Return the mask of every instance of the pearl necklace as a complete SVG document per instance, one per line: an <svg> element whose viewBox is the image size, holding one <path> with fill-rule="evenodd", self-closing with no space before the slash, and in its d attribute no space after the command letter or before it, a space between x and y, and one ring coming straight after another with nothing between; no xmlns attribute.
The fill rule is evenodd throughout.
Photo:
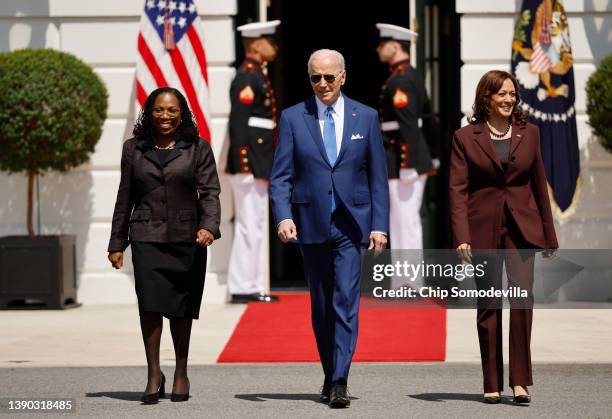
<svg viewBox="0 0 612 419"><path fill-rule="evenodd" d="M167 150L174 149L175 143L173 140L169 145L162 147L163 146L154 145L155 148L161 150Z"/></svg>
<svg viewBox="0 0 612 419"><path fill-rule="evenodd" d="M490 125L488 121L487 120L487 125L490 133L491 135L497 138L502 138L507 135L509 131L511 126L510 122L507 123L507 126L504 132L502 133L493 132L495 131L493 130L498 131Z"/></svg>

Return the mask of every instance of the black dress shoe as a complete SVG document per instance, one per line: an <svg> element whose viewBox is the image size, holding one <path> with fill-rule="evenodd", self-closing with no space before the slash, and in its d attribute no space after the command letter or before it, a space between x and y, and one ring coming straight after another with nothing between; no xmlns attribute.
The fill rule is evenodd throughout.
<svg viewBox="0 0 612 419"><path fill-rule="evenodd" d="M330 394L330 399L329 406L332 408L344 408L350 406L350 399L348 393L346 384L334 383L332 386Z"/></svg>
<svg viewBox="0 0 612 419"><path fill-rule="evenodd" d="M157 391L153 393L147 394L143 394L141 398L141 402L145 404L154 404L159 402L159 399L165 397L165 376L162 374L159 386Z"/></svg>
<svg viewBox="0 0 612 419"><path fill-rule="evenodd" d="M262 293L255 293L253 294L232 294L230 302L234 304L242 304L252 302L275 302L280 299L276 296L270 295Z"/></svg>
<svg viewBox="0 0 612 419"><path fill-rule="evenodd" d="M257 302L275 302L279 301L279 297L272 295L261 293L257 294L254 294L255 298L254 301Z"/></svg>
<svg viewBox="0 0 612 419"><path fill-rule="evenodd" d="M247 303L252 300L250 298L251 294L232 294L231 296L230 303L234 304L238 304Z"/></svg>
<svg viewBox="0 0 612 419"><path fill-rule="evenodd" d="M325 380L320 392L320 401L324 402L325 403L329 403L330 399L330 395L331 391L332 383L331 381Z"/></svg>
<svg viewBox="0 0 612 419"><path fill-rule="evenodd" d="M531 397L526 387L524 387L527 394L525 395L514 395L513 398L513 402L516 404L527 404L531 402ZM514 387L513 389L513 394L514 392Z"/></svg>

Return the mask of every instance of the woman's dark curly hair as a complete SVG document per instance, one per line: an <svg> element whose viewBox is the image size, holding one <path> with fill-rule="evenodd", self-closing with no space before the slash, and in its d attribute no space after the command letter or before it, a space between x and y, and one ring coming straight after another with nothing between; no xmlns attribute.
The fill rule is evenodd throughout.
<svg viewBox="0 0 612 419"><path fill-rule="evenodd" d="M177 89L170 87L161 87L150 93L145 102L144 107L141 111L133 129L133 134L137 139L146 141L151 147L154 142L155 131L152 120L152 112L154 103L156 99L160 94L167 93L173 94L179 102L181 113L181 121L175 133L175 141L183 140L190 142L196 142L199 138L199 132L193 115L183 94Z"/></svg>
<svg viewBox="0 0 612 419"><path fill-rule="evenodd" d="M498 92L506 79L510 79L513 83L516 94L516 101L512 113L512 122L521 125L527 124L528 113L520 108L520 96L518 83L514 76L505 71L497 70L493 70L484 74L477 85L475 101L472 107L473 112L472 117L467 119L473 124L483 122L487 120L490 114L489 104L492 95Z"/></svg>

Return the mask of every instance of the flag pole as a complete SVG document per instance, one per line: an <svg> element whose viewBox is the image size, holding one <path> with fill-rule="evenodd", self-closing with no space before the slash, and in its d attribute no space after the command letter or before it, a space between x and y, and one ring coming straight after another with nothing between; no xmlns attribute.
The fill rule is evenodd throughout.
<svg viewBox="0 0 612 419"><path fill-rule="evenodd" d="M269 200L267 200L264 205L264 234L262 247L263 247L264 287L264 291L266 294L270 294L270 239ZM267 21L267 14L268 0L258 0L259 12L259 21L263 22Z"/></svg>

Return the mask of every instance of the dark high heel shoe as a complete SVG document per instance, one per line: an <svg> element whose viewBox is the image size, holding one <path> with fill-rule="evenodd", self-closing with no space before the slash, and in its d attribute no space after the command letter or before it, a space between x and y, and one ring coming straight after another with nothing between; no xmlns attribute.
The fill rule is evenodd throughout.
<svg viewBox="0 0 612 419"><path fill-rule="evenodd" d="M172 393L170 399L173 402L181 402L188 401L189 397L190 397L189 393L185 394L182 394Z"/></svg>
<svg viewBox="0 0 612 419"><path fill-rule="evenodd" d="M484 400L484 403L489 404L497 404L501 402L501 396L499 395L497 396L485 396L483 400Z"/></svg>
<svg viewBox="0 0 612 419"><path fill-rule="evenodd" d="M140 401L144 404L153 404L158 403L159 399L165 397L165 377L162 372L160 384L157 391L153 393L147 394L143 394Z"/></svg>
<svg viewBox="0 0 612 419"><path fill-rule="evenodd" d="M190 397L189 392L190 385L188 383L188 389L187 393L183 394L180 394L174 392L174 390L171 394L170 400L173 402L183 402L188 401L189 397Z"/></svg>
<svg viewBox="0 0 612 419"><path fill-rule="evenodd" d="M531 402L531 397L526 386L520 386L524 388L527 393L526 395L514 395L514 387L512 387L513 391L513 402L516 404L527 404Z"/></svg>

